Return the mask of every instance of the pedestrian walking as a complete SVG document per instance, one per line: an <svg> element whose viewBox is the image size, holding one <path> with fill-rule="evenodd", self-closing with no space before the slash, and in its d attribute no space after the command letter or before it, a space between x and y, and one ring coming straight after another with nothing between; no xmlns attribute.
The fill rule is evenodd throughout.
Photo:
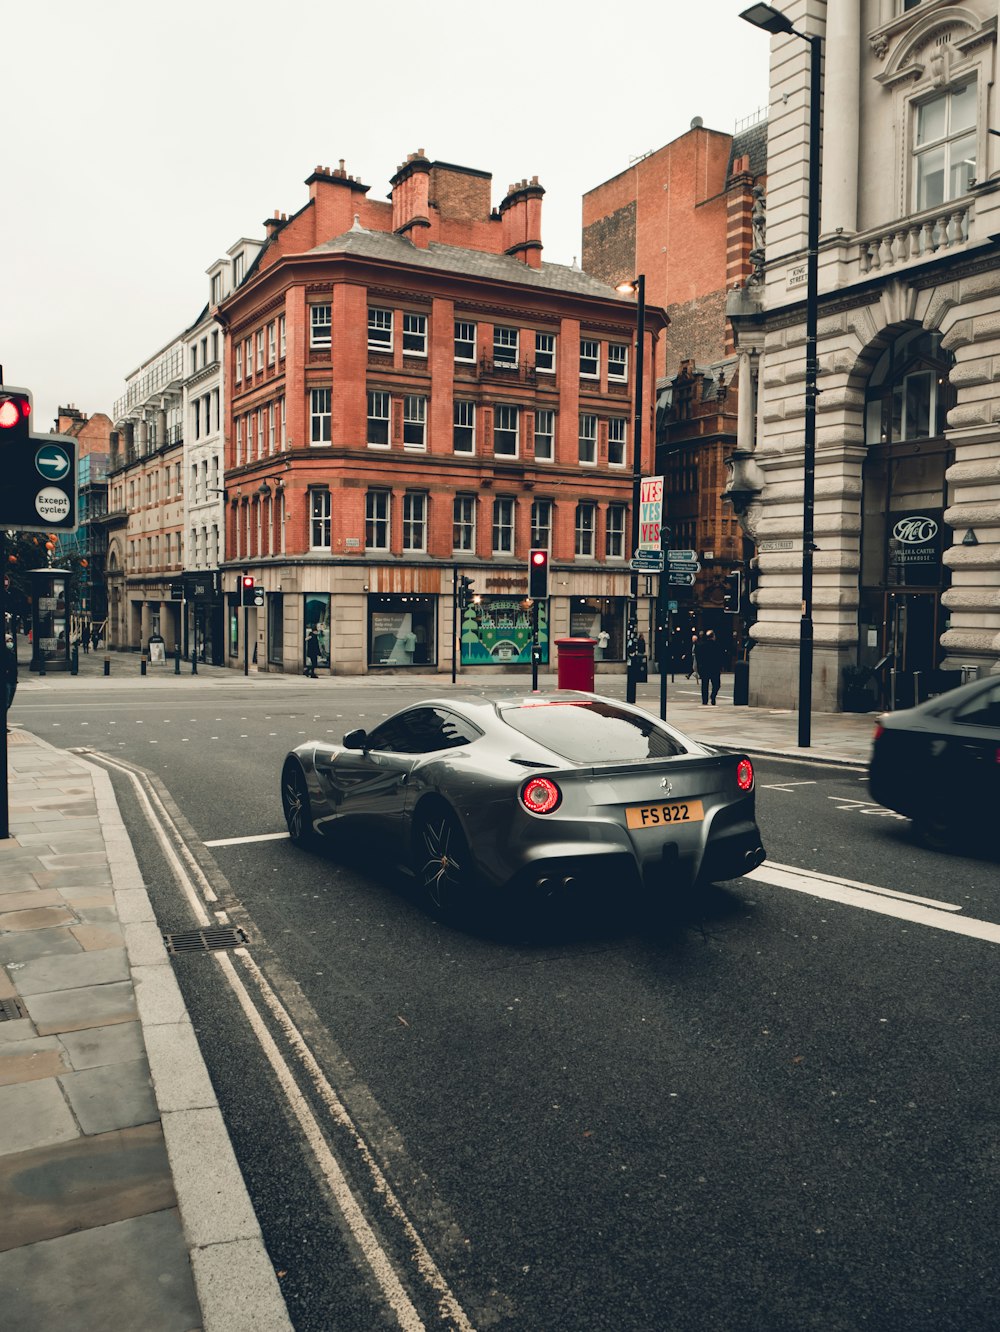
<svg viewBox="0 0 1000 1332"><path fill-rule="evenodd" d="M8 715L16 692L18 673L16 641L12 635L5 634L5 640L3 656L3 680L6 696L6 711Z"/></svg>
<svg viewBox="0 0 1000 1332"><path fill-rule="evenodd" d="M85 654L89 653L91 638L91 627L88 621L83 626L81 633L81 644Z"/></svg>
<svg viewBox="0 0 1000 1332"><path fill-rule="evenodd" d="M306 643L306 652L307 664L305 673L308 678L317 678L317 666L320 655L320 646L316 629L314 627L309 630Z"/></svg>
<svg viewBox="0 0 1000 1332"><path fill-rule="evenodd" d="M721 673L722 659L721 646L716 639L714 631L709 630L699 637L695 647L695 662L701 685L701 695L702 705L715 705L721 684Z"/></svg>

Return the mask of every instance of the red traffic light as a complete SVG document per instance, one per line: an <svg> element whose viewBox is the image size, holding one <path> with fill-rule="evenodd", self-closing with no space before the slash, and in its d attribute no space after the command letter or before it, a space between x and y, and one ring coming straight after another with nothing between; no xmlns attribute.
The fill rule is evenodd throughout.
<svg viewBox="0 0 1000 1332"><path fill-rule="evenodd" d="M30 402L28 398L19 395L15 396L0 396L0 429L8 429L16 427L28 419L30 412Z"/></svg>
<svg viewBox="0 0 1000 1332"><path fill-rule="evenodd" d="M243 576L241 581L244 588L253 589L255 581L253 576Z"/></svg>
<svg viewBox="0 0 1000 1332"><path fill-rule="evenodd" d="M530 557L532 565L537 567L544 565L547 561L547 553L543 550L538 549L532 551Z"/></svg>

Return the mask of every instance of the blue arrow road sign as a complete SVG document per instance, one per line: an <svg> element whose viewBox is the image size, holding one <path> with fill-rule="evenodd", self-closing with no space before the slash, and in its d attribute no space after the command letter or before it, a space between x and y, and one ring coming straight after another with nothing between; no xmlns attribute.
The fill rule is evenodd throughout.
<svg viewBox="0 0 1000 1332"><path fill-rule="evenodd" d="M39 474L49 480L59 480L65 477L70 470L71 462L68 453L57 445L47 444L39 448L36 454L35 465Z"/></svg>

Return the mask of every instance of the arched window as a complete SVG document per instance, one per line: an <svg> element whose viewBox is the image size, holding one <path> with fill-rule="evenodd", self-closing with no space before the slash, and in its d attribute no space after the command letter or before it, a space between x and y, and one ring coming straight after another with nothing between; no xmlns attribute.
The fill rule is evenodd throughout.
<svg viewBox="0 0 1000 1332"><path fill-rule="evenodd" d="M948 373L954 362L953 355L941 349L941 333L917 328L902 334L883 352L870 377L866 395L865 442L869 445L886 445L941 436L944 432L948 410L954 405L954 393L948 381Z"/></svg>

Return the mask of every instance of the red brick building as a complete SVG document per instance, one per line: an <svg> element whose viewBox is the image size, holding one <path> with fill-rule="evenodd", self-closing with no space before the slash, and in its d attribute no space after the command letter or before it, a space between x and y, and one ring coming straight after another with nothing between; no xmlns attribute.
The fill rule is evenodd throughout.
<svg viewBox="0 0 1000 1332"><path fill-rule="evenodd" d="M541 188L536 179L511 186L498 208L490 207L490 174L430 160L421 152L410 156L393 177L390 201L368 199L368 186L339 169L318 168L308 179L310 198L299 212L267 222L268 238L248 276L218 311L226 330L226 590L230 600L230 654L240 659L242 617L234 604L238 575L247 570L265 590L265 606L248 612L251 649L259 669L302 670L306 632L318 628L323 661L337 674L410 666L447 672L458 637L463 668L530 664L530 615L526 606L528 549L550 549L550 598L540 612L544 638L607 631L606 659L622 662L631 535L635 307L633 300L576 268L542 263ZM653 304L646 309L645 472L652 464L655 346L668 320ZM457 613L453 592L460 578L471 578L478 601Z"/></svg>
<svg viewBox="0 0 1000 1332"><path fill-rule="evenodd" d="M738 377L732 330L726 314L727 292L751 279L754 268L754 206L760 214L766 177L766 120L760 120L735 135L706 129L697 118L688 132L587 193L583 205L583 261L585 270L614 284L644 272L648 297L664 306L670 318L670 335L659 351L656 471L664 476L672 548L696 551L702 567L691 594L675 591L685 627L711 628L737 647L744 627L725 611L730 571L744 568L746 552L741 527L732 507L721 499L727 479L725 460L737 445Z"/></svg>

